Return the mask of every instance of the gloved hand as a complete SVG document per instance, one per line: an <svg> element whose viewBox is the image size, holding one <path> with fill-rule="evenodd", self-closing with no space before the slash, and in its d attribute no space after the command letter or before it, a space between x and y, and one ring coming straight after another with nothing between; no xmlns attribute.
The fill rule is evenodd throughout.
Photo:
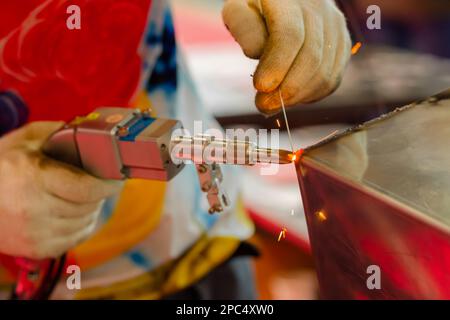
<svg viewBox="0 0 450 320"><path fill-rule="evenodd" d="M257 91L256 98L256 105L260 111L266 114L274 114L280 110L279 87L286 106L298 103L310 103L329 95L336 89L340 82L342 74L351 54L351 40L347 30L345 18L336 6L333 0L227 0L222 12L224 23L243 50L246 56L260 60L253 78L254 87Z"/></svg>
<svg viewBox="0 0 450 320"><path fill-rule="evenodd" d="M93 232L102 200L120 190L121 183L114 181L104 181L91 176L79 169L48 158L39 151L41 147L51 133L57 130L63 124L59 122L35 122L0 138L0 252L5 254L35 259L39 259L59 256L85 239Z"/></svg>

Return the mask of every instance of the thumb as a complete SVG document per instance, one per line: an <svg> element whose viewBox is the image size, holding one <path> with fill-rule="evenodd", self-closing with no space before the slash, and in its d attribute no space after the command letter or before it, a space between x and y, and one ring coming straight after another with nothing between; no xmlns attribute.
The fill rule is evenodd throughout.
<svg viewBox="0 0 450 320"><path fill-rule="evenodd" d="M65 123L61 121L43 121L41 122L34 122L27 125L26 130L27 130L26 135L26 140L35 143L37 147L41 147L44 142L55 132L61 128Z"/></svg>
<svg viewBox="0 0 450 320"><path fill-rule="evenodd" d="M3 150L16 147L25 146L29 149L38 150L42 145L49 137L53 133L63 126L65 122L53 122L47 121L45 122L33 122L26 125L7 134L0 139L0 150Z"/></svg>
<svg viewBox="0 0 450 320"><path fill-rule="evenodd" d="M241 47L246 56L253 59L257 59L262 55L268 34L265 23L260 11L258 0L227 0L222 11L222 15L224 23L231 34Z"/></svg>

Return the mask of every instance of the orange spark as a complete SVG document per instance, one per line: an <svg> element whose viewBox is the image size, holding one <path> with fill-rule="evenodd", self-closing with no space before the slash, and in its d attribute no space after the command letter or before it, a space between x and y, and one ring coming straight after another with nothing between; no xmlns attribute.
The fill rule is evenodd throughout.
<svg viewBox="0 0 450 320"><path fill-rule="evenodd" d="M319 220L320 221L322 222L327 220L327 216L324 210L319 210L321 211L316 212L316 214Z"/></svg>
<svg viewBox="0 0 450 320"><path fill-rule="evenodd" d="M361 42L357 42L352 48L351 51L352 55L353 55L357 54L360 49L362 45L362 43Z"/></svg>
<svg viewBox="0 0 450 320"><path fill-rule="evenodd" d="M277 126L280 128L281 126L279 119L276 119Z"/></svg>
<svg viewBox="0 0 450 320"><path fill-rule="evenodd" d="M293 152L290 156L291 161L294 162L298 161L303 153L304 150L302 149L297 150L294 154Z"/></svg>
<svg viewBox="0 0 450 320"><path fill-rule="evenodd" d="M278 241L279 243L282 237L284 239L286 236L287 229L284 227L283 228L280 232L280 233L278 237Z"/></svg>

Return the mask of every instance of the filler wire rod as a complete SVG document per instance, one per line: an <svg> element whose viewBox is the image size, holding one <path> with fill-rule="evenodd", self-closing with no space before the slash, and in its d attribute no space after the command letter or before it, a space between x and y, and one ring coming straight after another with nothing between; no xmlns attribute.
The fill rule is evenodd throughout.
<svg viewBox="0 0 450 320"><path fill-rule="evenodd" d="M283 98L282 99L281 89L279 89L279 95L283 113L287 131L290 144L291 148L293 154L295 154L295 151L292 138L288 121Z"/></svg>

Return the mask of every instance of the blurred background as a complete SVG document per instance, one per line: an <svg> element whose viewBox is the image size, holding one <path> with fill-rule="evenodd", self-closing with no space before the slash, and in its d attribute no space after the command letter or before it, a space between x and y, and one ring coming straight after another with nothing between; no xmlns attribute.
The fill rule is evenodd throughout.
<svg viewBox="0 0 450 320"><path fill-rule="evenodd" d="M298 106L287 111L296 150L312 144L336 130L342 130L414 101L434 94L450 87L450 0L343 0L337 2L346 15L354 43L361 42L362 46L358 53L353 56L341 86L333 95L315 104ZM316 299L320 295L310 250L307 229L295 170L294 166L283 166L277 176L261 176L256 168L246 169L243 181L243 204L257 225L257 232L252 241L262 251L262 256L256 260L255 265L259 295L263 299ZM220 12L223 0L172 0L177 38L203 103L216 117L224 127L278 128L277 119L281 124L281 130L285 128L282 116L264 117L257 112L253 101L255 92L251 80L257 62L246 58L223 25ZM368 30L365 22L369 16L366 12L368 5L378 5L381 10L381 30ZM281 147L290 149L286 133L282 132ZM278 241L279 235L284 228L286 237Z"/></svg>

